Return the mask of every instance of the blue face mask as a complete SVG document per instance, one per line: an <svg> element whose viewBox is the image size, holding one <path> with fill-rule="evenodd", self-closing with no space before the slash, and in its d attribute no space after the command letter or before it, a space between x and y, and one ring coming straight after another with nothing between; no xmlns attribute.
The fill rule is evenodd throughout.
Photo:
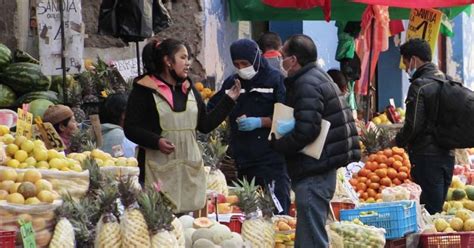
<svg viewBox="0 0 474 248"><path fill-rule="evenodd" d="M408 74L410 78L412 78L416 72L417 68L416 70L416 66L415 68L411 68L412 60L411 58L410 61L408 68L407 73Z"/></svg>

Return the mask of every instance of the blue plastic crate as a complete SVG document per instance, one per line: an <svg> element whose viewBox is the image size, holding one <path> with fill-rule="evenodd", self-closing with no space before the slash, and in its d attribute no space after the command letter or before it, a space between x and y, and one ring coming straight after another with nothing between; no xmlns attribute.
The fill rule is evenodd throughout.
<svg viewBox="0 0 474 248"><path fill-rule="evenodd" d="M379 228L383 228L386 230L385 239L393 239L400 238L409 233L418 231L416 206L415 201L396 201L398 202L377 203L364 205L352 210L341 210L340 215L340 219L343 221L351 221L357 218L365 224L370 226L374 226ZM374 212L367 215L368 211L372 211ZM365 214L361 213L365 212Z"/></svg>

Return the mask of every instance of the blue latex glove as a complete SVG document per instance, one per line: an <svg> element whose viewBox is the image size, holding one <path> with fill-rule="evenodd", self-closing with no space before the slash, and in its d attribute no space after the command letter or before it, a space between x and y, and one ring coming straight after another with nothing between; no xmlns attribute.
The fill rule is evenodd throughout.
<svg viewBox="0 0 474 248"><path fill-rule="evenodd" d="M238 120L238 129L241 131L251 131L261 127L262 123L261 124L261 119L257 117L245 117L247 118L242 118Z"/></svg>
<svg viewBox="0 0 474 248"><path fill-rule="evenodd" d="M291 120L281 120L277 121L277 133L283 136L290 132L294 129L295 124L295 120L293 119Z"/></svg>

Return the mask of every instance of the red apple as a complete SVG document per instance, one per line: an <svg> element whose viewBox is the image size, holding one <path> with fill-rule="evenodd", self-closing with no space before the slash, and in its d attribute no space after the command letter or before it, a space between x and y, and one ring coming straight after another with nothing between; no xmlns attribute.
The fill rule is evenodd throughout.
<svg viewBox="0 0 474 248"><path fill-rule="evenodd" d="M215 205L210 201L208 201L207 207L207 211L210 215L210 213L214 213L215 211Z"/></svg>
<svg viewBox="0 0 474 248"><path fill-rule="evenodd" d="M226 197L222 194L218 194L217 197L217 201L218 205L220 203L226 203Z"/></svg>

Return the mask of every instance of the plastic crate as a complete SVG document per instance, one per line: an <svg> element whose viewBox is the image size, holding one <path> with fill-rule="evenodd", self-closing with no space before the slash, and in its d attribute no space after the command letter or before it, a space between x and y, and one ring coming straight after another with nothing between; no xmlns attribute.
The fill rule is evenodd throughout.
<svg viewBox="0 0 474 248"><path fill-rule="evenodd" d="M342 202L331 202L331 206L333 210L335 219L338 221L340 220L340 210L343 210L354 209L355 205L354 203Z"/></svg>
<svg viewBox="0 0 474 248"><path fill-rule="evenodd" d="M409 233L418 231L417 220L416 205L414 201L399 201L397 202L377 203L364 205L352 210L340 210L340 217L342 221L351 221L357 218L365 224L370 226L374 226L379 228L383 228L386 230L385 237L387 239L395 239L400 238ZM363 212L374 211L370 215Z"/></svg>
<svg viewBox="0 0 474 248"><path fill-rule="evenodd" d="M422 234L420 236L420 243L422 248L465 248L474 247L474 232L454 232L452 233L444 233Z"/></svg>
<svg viewBox="0 0 474 248"><path fill-rule="evenodd" d="M403 237L403 238L391 240L386 240L386 244L385 244L384 248L407 248L406 241L407 243L407 241L406 237Z"/></svg>
<svg viewBox="0 0 474 248"><path fill-rule="evenodd" d="M230 220L230 222L221 222L219 223L228 226L229 228L232 232L241 233L241 231L243 220L241 216L232 216Z"/></svg>
<svg viewBox="0 0 474 248"><path fill-rule="evenodd" d="M15 248L16 236L16 231L6 231L0 230L0 247L3 248Z"/></svg>

